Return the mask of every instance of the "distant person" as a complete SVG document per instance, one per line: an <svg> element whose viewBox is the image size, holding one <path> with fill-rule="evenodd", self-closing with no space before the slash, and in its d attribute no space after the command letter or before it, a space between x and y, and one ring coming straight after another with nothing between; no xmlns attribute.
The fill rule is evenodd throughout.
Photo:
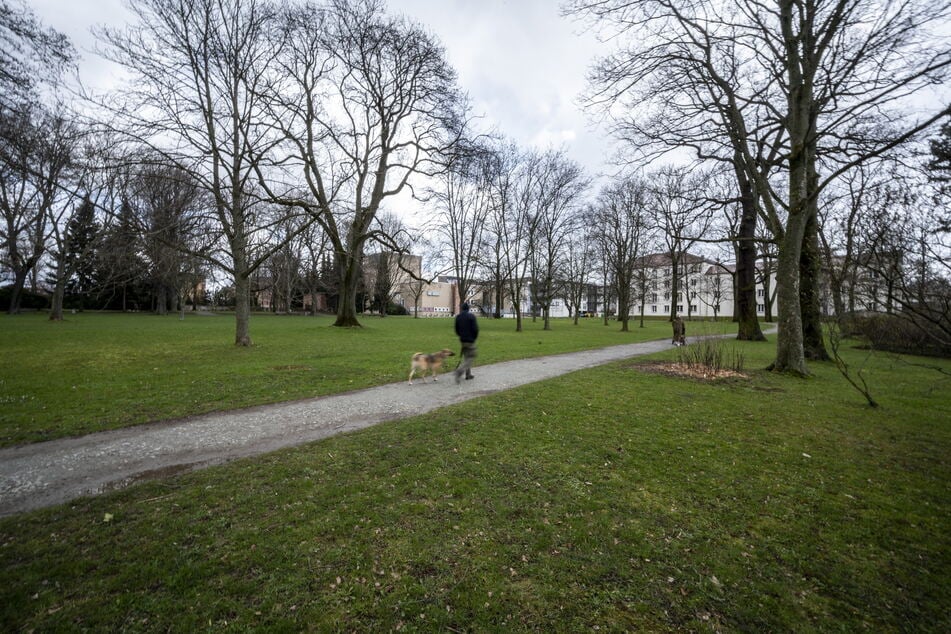
<svg viewBox="0 0 951 634"><path fill-rule="evenodd" d="M676 346L682 346L686 345L685 336L685 326L683 320L679 316L673 319L673 339L672 343Z"/></svg>
<svg viewBox="0 0 951 634"><path fill-rule="evenodd" d="M479 330L476 318L469 310L471 306L465 301L461 306L461 312L455 317L455 332L460 339L462 360L454 372L456 384L460 382L464 373L466 380L474 378L471 372L471 367L477 353L475 342L478 338Z"/></svg>

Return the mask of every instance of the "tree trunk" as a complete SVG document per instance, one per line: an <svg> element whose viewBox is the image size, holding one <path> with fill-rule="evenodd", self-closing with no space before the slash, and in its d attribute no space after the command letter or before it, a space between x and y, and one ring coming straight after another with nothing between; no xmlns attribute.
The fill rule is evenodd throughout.
<svg viewBox="0 0 951 634"><path fill-rule="evenodd" d="M164 283L160 282L156 289L156 303L155 310L156 314L163 316L167 314L167 308L168 302L167 293L167 289Z"/></svg>
<svg viewBox="0 0 951 634"><path fill-rule="evenodd" d="M825 347L822 331L822 320L820 296L821 257L819 248L817 215L818 211L817 191L818 187L818 176L815 166L816 147L812 141L807 161L807 191L809 196L805 211L807 215L800 261L800 297L802 316L804 354L807 360L826 361L831 359Z"/></svg>
<svg viewBox="0 0 951 634"><path fill-rule="evenodd" d="M232 249L234 265L235 300L235 346L249 347L253 344L250 334L251 297L251 287L249 277L245 239L242 231L237 231L232 241ZM242 227L237 222L235 227Z"/></svg>
<svg viewBox="0 0 951 634"><path fill-rule="evenodd" d="M801 142L797 147L794 143L789 160L790 169L789 180L789 211L786 230L780 244L777 266L777 279L779 310L776 358L770 369L804 377L808 376L803 345L802 312L800 302L800 260L808 218L804 152L804 146Z"/></svg>
<svg viewBox="0 0 951 634"><path fill-rule="evenodd" d="M738 324L737 340L758 341L766 341L759 324L756 309L756 269L757 249L754 240L756 234L757 212L753 197L753 189L743 169L735 162L735 172L741 192L741 214L735 250L737 255L735 276L735 309L734 317Z"/></svg>
<svg viewBox="0 0 951 634"><path fill-rule="evenodd" d="M72 274L72 269L64 258L57 258L53 293L51 299L51 310L49 318L52 321L63 321L63 308L66 283L69 278Z"/></svg>
<svg viewBox="0 0 951 634"><path fill-rule="evenodd" d="M18 314L21 312L22 292L27 278L28 270L24 268L14 270L14 283L11 290L10 303L8 309L8 314Z"/></svg>
<svg viewBox="0 0 951 634"><path fill-rule="evenodd" d="M799 273L799 264L804 221L800 213L794 217L791 213L784 242L778 258L777 279L779 310L776 359L771 367L774 371L788 372L802 376L808 375L803 348L802 315L800 304Z"/></svg>
<svg viewBox="0 0 951 634"><path fill-rule="evenodd" d="M675 249L670 252L671 268L671 300L669 320L672 321L676 318L678 313L677 308L677 303L679 300L680 290L680 282L678 270L679 260L679 254L678 256Z"/></svg>
<svg viewBox="0 0 951 634"><path fill-rule="evenodd" d="M238 273L235 277L235 346L247 347L252 345L252 340L250 334L251 298L250 287L250 280L245 276Z"/></svg>
<svg viewBox="0 0 951 634"><path fill-rule="evenodd" d="M51 300L51 309L49 319L51 321L63 321L63 309L65 290L65 279L59 271L57 275Z"/></svg>
<svg viewBox="0 0 951 634"><path fill-rule="evenodd" d="M618 319L621 323L621 332L629 332L629 328L630 298L628 293L622 290L619 290L618 295Z"/></svg>
<svg viewBox="0 0 951 634"><path fill-rule="evenodd" d="M338 303L337 318L333 326L338 327L362 327L357 318L356 300L357 290L359 281L358 277L359 269L358 263L360 254L352 251L346 255L338 255L338 266L342 268Z"/></svg>

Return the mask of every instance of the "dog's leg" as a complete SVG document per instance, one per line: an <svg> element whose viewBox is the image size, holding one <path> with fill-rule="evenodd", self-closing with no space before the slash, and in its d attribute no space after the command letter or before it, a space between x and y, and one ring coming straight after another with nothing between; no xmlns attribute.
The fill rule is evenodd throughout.
<svg viewBox="0 0 951 634"><path fill-rule="evenodd" d="M411 365L411 370L409 376L409 385L412 385L412 379L416 370L415 365Z"/></svg>

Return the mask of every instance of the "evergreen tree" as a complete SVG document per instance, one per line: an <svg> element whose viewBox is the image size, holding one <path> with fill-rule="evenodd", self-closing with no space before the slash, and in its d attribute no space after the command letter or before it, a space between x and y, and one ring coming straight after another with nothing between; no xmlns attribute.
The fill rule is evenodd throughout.
<svg viewBox="0 0 951 634"><path fill-rule="evenodd" d="M116 308L124 311L136 308L148 302L148 291L146 287L146 266L140 254L141 239L137 231L133 207L127 199L123 199L118 210L116 221L104 228L95 264L94 278L101 305L105 308Z"/></svg>
<svg viewBox="0 0 951 634"><path fill-rule="evenodd" d="M81 311L85 305L85 299L92 290L94 277L96 242L100 232L100 227L95 218L95 206L87 195L71 218L67 221L65 246L70 275L66 282L66 295L78 303L78 307Z"/></svg>

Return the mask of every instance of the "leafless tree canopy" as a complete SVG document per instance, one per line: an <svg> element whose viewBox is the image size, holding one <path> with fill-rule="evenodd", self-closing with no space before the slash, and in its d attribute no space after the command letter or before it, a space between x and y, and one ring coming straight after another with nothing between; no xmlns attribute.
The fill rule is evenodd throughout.
<svg viewBox="0 0 951 634"><path fill-rule="evenodd" d="M938 45L931 28L948 17L947 3L924 0L898 3L875 0L796 0L721 2L694 2L687 0L572 0L566 10L594 22L619 43L618 53L598 62L592 70L591 106L603 108L615 121L615 131L638 155L649 156L686 145L700 158L734 163L741 192L745 181L753 187L755 201L779 246L780 325L775 369L805 375L804 339L814 341L817 256L816 209L819 193L840 174L873 157L893 149L942 116L932 111L918 118L898 107L905 97L934 82L944 81L951 61L951 48Z"/></svg>
<svg viewBox="0 0 951 634"><path fill-rule="evenodd" d="M339 0L324 6L305 4L288 9L281 17L282 49L268 88L268 113L273 125L269 165L260 175L271 196L284 204L306 209L329 237L341 276L337 326L357 326L355 298L359 263L381 205L407 188L413 175L435 173L440 155L454 144L461 121L460 100L453 73L438 42L419 25L384 15L381 3L369 0L354 2Z"/></svg>

